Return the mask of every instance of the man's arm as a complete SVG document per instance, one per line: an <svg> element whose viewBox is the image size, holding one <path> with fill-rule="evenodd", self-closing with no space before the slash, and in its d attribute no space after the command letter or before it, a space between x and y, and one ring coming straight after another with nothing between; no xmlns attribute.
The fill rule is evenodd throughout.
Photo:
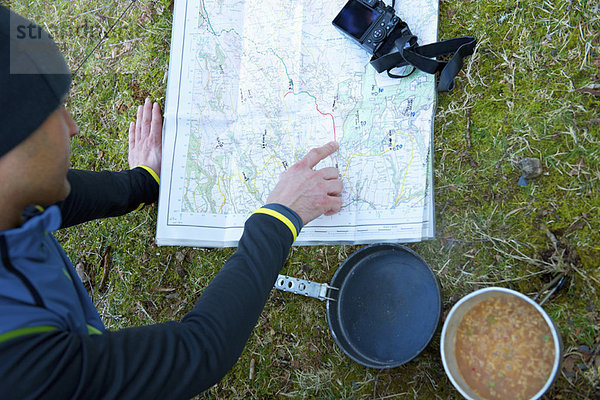
<svg viewBox="0 0 600 400"><path fill-rule="evenodd" d="M13 399L41 398L124 399L188 399L217 383L236 362L262 310L277 276L284 263L293 240L293 234L287 225L277 218L263 213L255 213L247 221L238 249L204 291L193 309L179 322L170 322L109 332L99 335L84 335L61 331L26 335L0 343L0 352L3 361L0 365L0 377L6 398ZM299 222L299 217L294 219L291 212L280 205L279 213L285 218Z"/></svg>
<svg viewBox="0 0 600 400"><path fill-rule="evenodd" d="M141 208L145 205L155 203L158 198L159 186L158 182L147 169L139 167L131 170L117 172L109 171L96 172L70 169L67 176L72 188L70 194L64 201L57 203L62 215L61 229L70 226L100 218L119 216Z"/></svg>
<svg viewBox="0 0 600 400"><path fill-rule="evenodd" d="M236 362L245 345L288 254L289 249L302 226L322 214L337 212L341 205L340 195L342 187L336 170L330 168L314 171L313 167L321 160L337 150L337 144L328 144L310 153L298 163L282 174L280 181L268 199L277 203L268 204L249 217L237 250L205 290L192 311L179 322L170 322L88 336L58 330L45 333L28 334L0 342L2 386L9 397L19 399L43 397L52 398L116 398L120 399L151 398L188 399L218 382Z"/></svg>
<svg viewBox="0 0 600 400"><path fill-rule="evenodd" d="M71 185L71 192L65 200L57 204L61 210L62 220L61 227L66 227L95 219L123 215L157 201L162 149L162 122L161 111L158 103L153 103L147 98L145 104L138 107L135 123L131 122L129 130L129 146L128 159L131 170L119 172L111 172L107 171L97 172L77 170L70 170L67 177Z"/></svg>

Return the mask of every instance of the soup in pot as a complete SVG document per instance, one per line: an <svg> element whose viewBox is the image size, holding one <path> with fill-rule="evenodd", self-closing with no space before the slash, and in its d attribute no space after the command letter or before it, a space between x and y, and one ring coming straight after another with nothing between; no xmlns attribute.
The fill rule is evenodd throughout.
<svg viewBox="0 0 600 400"><path fill-rule="evenodd" d="M526 301L510 293L494 294L475 305L464 314L457 328L455 339L455 358L459 372L470 388L482 398L498 400L503 399L529 399L544 387L551 374L555 358L555 348L553 336L547 322L537 309Z"/></svg>

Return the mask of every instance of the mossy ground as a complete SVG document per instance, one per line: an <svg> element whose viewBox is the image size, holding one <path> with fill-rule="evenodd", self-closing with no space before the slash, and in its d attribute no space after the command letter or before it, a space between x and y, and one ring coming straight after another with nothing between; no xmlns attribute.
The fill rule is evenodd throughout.
<svg viewBox="0 0 600 400"><path fill-rule="evenodd" d="M476 0L458 2L440 1L440 39L472 34L478 38L478 47L459 76L454 91L440 95L435 126L435 182L437 239L409 246L425 258L438 275L442 287L445 313L461 297L478 288L494 285L512 288L534 297L557 271L571 276L567 286L543 305L562 332L565 347L563 369L546 399L600 398L600 199L600 98L594 85L600 84L600 10L597 0L548 1ZM82 131L73 141L73 166L97 170L127 168L127 126L147 95L164 106L173 5L171 0L138 0L128 11L129 1L89 0L12 2L13 9L47 27L62 46L73 71L115 22L115 28L75 75L68 105ZM444 374L439 354L439 332L418 359L396 369L380 371L362 367L341 354L328 331L324 303L275 291L272 295L239 362L223 380L198 398L453 399L460 397ZM140 212L111 220L93 222L57 233L71 259L89 278L90 292L109 329L181 318L234 249L213 250L154 246L155 206ZM358 247L344 246L294 247L283 272L320 282L328 282L339 264ZM518 186L518 161L526 156L541 159L544 173L525 187Z"/></svg>

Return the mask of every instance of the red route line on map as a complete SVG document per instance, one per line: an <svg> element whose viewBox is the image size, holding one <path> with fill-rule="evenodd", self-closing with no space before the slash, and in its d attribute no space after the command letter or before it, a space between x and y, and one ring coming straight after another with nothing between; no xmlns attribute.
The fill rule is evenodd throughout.
<svg viewBox="0 0 600 400"><path fill-rule="evenodd" d="M337 138L335 126L335 121L334 116L330 113L324 113L320 111L316 100L315 98L315 103L316 109L321 115L326 116L330 116L332 120L334 139L334 141L337 141ZM283 96L284 98L289 94L299 95L292 91L289 91ZM314 98L313 96L309 94L309 96L313 97ZM309 93L307 92L303 92L307 94Z"/></svg>

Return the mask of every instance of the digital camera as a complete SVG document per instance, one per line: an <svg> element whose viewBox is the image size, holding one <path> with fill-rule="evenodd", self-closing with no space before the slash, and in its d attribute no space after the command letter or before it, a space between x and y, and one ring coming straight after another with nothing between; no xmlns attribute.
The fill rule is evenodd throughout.
<svg viewBox="0 0 600 400"><path fill-rule="evenodd" d="M395 15L394 8L386 5L383 1L377 0L349 0L333 21L333 25L344 33L352 38L362 47L370 53L378 57L393 48L393 40L387 41L391 37L396 37L407 35L411 35L408 25Z"/></svg>
<svg viewBox="0 0 600 400"><path fill-rule="evenodd" d="M439 74L438 91L450 91L454 86L454 79L463 66L463 58L473 54L477 41L475 37L469 36L459 37L425 45L419 46L417 36L412 34L407 24L395 15L394 6L395 0L388 6L381 0L349 0L333 21L333 25L343 33L351 38L372 55L370 65L379 73L386 71L389 78L405 78L412 74L416 69L431 74Z"/></svg>

